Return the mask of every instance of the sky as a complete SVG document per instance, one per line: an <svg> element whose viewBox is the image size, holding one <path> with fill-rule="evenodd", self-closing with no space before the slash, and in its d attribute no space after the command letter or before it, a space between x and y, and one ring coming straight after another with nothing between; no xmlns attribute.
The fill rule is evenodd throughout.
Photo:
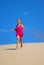
<svg viewBox="0 0 44 65"><path fill-rule="evenodd" d="M21 23L25 26L27 30L25 32L23 29L24 34L23 38L23 42L27 43L27 42L31 43L32 42L44 42L44 0L0 0L0 45L3 44L9 44L17 42L16 41L16 39L15 32L9 32L9 30L14 29L17 24L16 21L19 17L21 19Z"/></svg>

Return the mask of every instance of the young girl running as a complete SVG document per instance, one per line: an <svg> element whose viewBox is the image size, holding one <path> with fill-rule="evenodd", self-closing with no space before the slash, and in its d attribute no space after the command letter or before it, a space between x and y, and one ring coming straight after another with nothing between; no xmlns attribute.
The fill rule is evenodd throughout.
<svg viewBox="0 0 44 65"><path fill-rule="evenodd" d="M23 31L22 32L23 28L25 31L26 29L23 25L22 23L21 25L21 20L19 18L17 21L17 24L14 30L16 31L16 48L18 48L18 41L19 39L21 44L20 47L24 46L23 45L22 43Z"/></svg>

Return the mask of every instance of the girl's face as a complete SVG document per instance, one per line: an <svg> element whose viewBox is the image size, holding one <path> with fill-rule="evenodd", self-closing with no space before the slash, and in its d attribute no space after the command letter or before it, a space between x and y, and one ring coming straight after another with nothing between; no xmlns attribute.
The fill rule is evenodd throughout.
<svg viewBox="0 0 44 65"><path fill-rule="evenodd" d="M17 24L19 25L20 24L20 20L21 19L17 20Z"/></svg>

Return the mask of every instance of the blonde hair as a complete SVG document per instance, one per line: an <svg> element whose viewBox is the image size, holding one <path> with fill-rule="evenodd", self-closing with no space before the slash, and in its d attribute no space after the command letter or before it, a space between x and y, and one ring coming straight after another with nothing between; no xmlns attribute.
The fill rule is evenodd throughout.
<svg viewBox="0 0 44 65"><path fill-rule="evenodd" d="M21 19L19 17L17 20L18 23L18 19L21 23Z"/></svg>

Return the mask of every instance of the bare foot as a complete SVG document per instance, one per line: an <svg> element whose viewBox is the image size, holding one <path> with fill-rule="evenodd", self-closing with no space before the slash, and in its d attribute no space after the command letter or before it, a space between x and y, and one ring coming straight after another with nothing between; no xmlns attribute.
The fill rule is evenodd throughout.
<svg viewBox="0 0 44 65"><path fill-rule="evenodd" d="M22 48L23 46L21 43L20 47Z"/></svg>
<svg viewBox="0 0 44 65"><path fill-rule="evenodd" d="M16 48L18 48L18 44L16 44Z"/></svg>

